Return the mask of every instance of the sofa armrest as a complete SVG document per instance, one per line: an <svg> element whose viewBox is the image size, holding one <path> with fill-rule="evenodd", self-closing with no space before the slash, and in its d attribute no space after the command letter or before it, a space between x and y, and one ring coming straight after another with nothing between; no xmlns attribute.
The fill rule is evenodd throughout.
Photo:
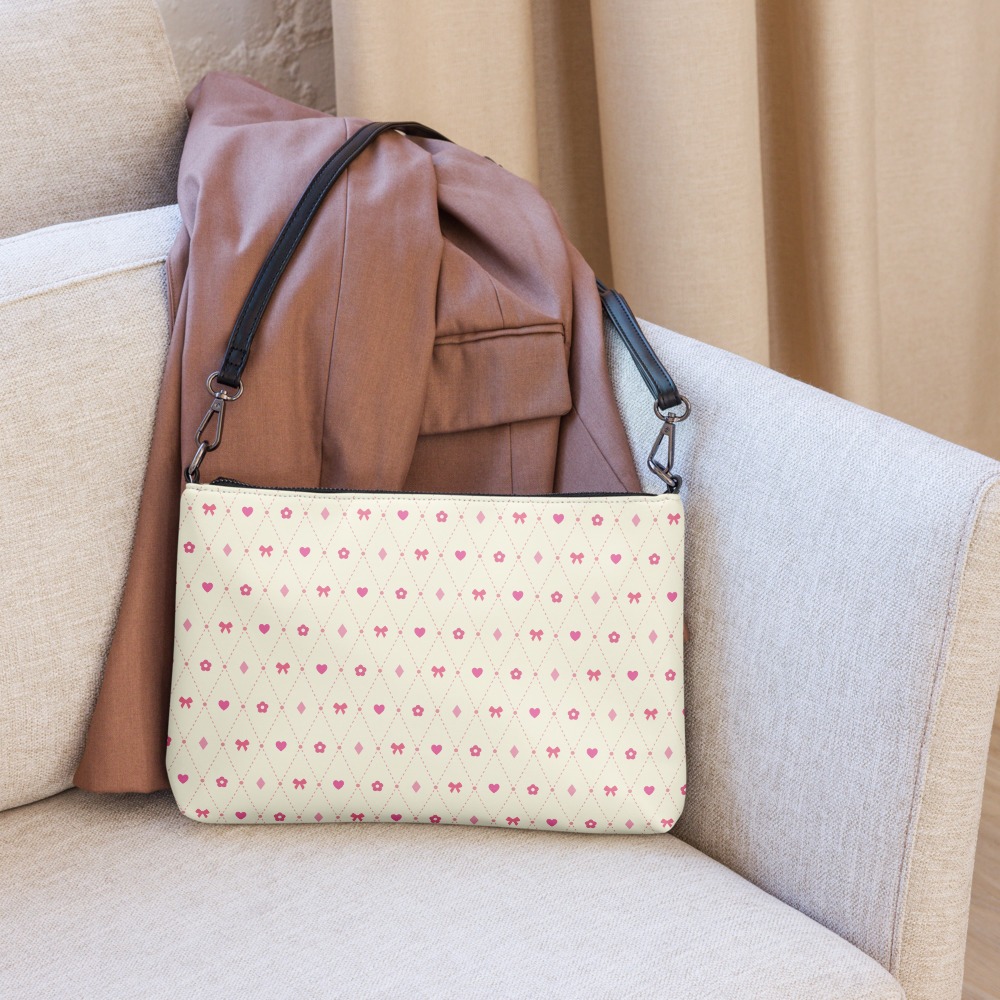
<svg viewBox="0 0 1000 1000"><path fill-rule="evenodd" d="M643 322L645 332L694 408L678 434L676 463L687 513L685 602L690 635L685 664L689 792L676 834L853 942L900 979L909 1000L960 996L969 896L987 753L1000 669L1000 463L715 348ZM606 336L613 386L645 489L660 485L644 466L656 425L650 396L625 350L608 331Z"/></svg>

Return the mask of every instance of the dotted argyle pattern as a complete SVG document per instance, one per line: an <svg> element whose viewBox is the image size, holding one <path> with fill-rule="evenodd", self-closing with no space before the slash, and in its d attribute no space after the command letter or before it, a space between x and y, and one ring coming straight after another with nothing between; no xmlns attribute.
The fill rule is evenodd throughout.
<svg viewBox="0 0 1000 1000"><path fill-rule="evenodd" d="M681 813L686 789L682 652L684 510L677 495L499 496L273 490L189 483L182 496L178 546L175 648L166 760L172 791L184 816L213 823L423 822L601 833L657 833L669 831Z"/></svg>

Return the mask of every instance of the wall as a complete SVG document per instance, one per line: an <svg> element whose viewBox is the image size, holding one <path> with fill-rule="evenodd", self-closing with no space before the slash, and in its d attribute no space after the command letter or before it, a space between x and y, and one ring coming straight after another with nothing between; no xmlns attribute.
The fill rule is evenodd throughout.
<svg viewBox="0 0 1000 1000"><path fill-rule="evenodd" d="M210 69L228 70L250 76L281 96L326 112L334 112L335 104L331 10L329 0L156 0L163 17L185 94Z"/></svg>

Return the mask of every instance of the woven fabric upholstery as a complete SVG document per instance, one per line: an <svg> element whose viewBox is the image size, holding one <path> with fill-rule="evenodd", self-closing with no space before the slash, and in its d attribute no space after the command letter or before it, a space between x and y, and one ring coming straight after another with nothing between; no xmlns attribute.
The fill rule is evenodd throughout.
<svg viewBox="0 0 1000 1000"><path fill-rule="evenodd" d="M909 1000L960 996L966 920L986 758L1000 667L1000 464L729 354L646 323L644 329L694 408L679 434L677 461L687 513L686 615L691 635L685 654L689 782L677 835L840 934L899 976ZM648 393L621 344L608 337L614 388L647 489L659 482L643 466L656 426Z"/></svg>
<svg viewBox="0 0 1000 1000"><path fill-rule="evenodd" d="M592 837L535 831L422 826L211 827L182 818L169 795L103 797L73 791L0 816L0 898L18 900L14 946L0 950L0 996L52 997L247 997L247 991L268 997L546 998L724 998L730 1000L901 1000L899 984L873 960L832 933L669 834L662 837Z"/></svg>
<svg viewBox="0 0 1000 1000"><path fill-rule="evenodd" d="M176 201L177 168L187 120L180 85L155 4L128 0L12 0L0 5L0 37L4 46L0 70L0 104L3 114L3 141L0 145L0 238L61 222L164 205Z"/></svg>
<svg viewBox="0 0 1000 1000"><path fill-rule="evenodd" d="M173 206L57 226L0 241L0 525L0 564L3 568L0 624L0 809L34 801L69 787L82 747L127 567L168 334L168 316L164 260L181 220Z"/></svg>

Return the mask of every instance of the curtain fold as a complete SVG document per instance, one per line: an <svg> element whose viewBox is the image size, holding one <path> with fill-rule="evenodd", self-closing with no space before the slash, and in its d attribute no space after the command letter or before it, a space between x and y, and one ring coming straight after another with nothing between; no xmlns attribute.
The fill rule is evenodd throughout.
<svg viewBox="0 0 1000 1000"><path fill-rule="evenodd" d="M1000 457L1000 15L1000 3L980 0L912 5L905 0L847 0L838 4L732 0L638 0L627 5L601 0L442 0L430 5L332 0L338 113L374 118L416 117L536 183L555 206L571 239L598 274L616 283L641 315L988 454Z"/></svg>

